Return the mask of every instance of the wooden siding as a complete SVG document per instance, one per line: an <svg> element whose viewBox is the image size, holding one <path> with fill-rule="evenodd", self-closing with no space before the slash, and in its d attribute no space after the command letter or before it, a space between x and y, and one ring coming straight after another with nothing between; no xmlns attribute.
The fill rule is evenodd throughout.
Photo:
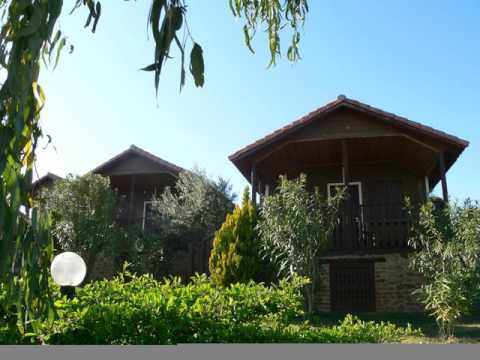
<svg viewBox="0 0 480 360"><path fill-rule="evenodd" d="M404 196L409 196L415 202L424 201L426 192L424 178L405 170L403 170L392 163L379 163L381 164L359 165L352 165L350 171L350 182L360 182L362 186L362 196L363 204L377 204L387 202L396 202L403 201ZM311 189L318 187L323 195L327 197L327 185L330 183L340 183L343 181L342 176L342 167L338 165L321 167L298 169L284 173L278 173L270 177L271 179L278 178L279 175L285 175L291 179L296 178L302 173L307 174L307 185ZM401 193L391 193L386 194L384 187L390 184L395 184ZM274 190L278 182L271 180L266 182L269 184L270 191Z"/></svg>
<svg viewBox="0 0 480 360"><path fill-rule="evenodd" d="M170 171L160 164L159 164L154 161L139 155L135 154L129 154L122 158L121 161L116 161L111 164L101 171L102 175L115 176L121 175L140 174L151 174L166 173L170 173Z"/></svg>

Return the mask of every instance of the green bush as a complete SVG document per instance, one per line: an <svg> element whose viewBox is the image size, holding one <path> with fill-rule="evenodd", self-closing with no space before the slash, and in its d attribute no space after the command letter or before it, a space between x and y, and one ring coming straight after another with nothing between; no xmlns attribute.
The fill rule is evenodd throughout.
<svg viewBox="0 0 480 360"><path fill-rule="evenodd" d="M218 285L227 286L233 283L241 282L243 283L253 280L260 281L269 279L261 279L263 273L262 268L268 265L262 261L259 251L258 237L255 228L257 220L257 215L256 210L251 201L248 187L244 192L243 198L241 206L236 206L233 213L227 215L226 219L221 227L215 234L213 245L209 261L209 267L212 279Z"/></svg>
<svg viewBox="0 0 480 360"><path fill-rule="evenodd" d="M37 336L38 341L53 344L171 344L187 342L221 342L254 341L257 325L263 322L286 324L302 314L302 298L301 289L306 281L300 277L288 282L284 281L273 287L268 287L252 282L245 284L236 284L226 288L215 287L205 275L194 277L190 284L182 284L178 278L168 279L161 282L155 280L149 274L137 277L126 272L109 281L105 280L92 283L79 290L76 298L71 301L62 300L57 302L57 307L60 318L51 329L46 327Z"/></svg>
<svg viewBox="0 0 480 360"><path fill-rule="evenodd" d="M151 275L135 276L125 271L113 279L93 282L78 290L76 299L71 300L61 299L56 288L58 318L52 327L45 324L37 333L21 338L12 320L0 323L0 344L40 343L53 344L161 344L196 343L351 343L397 341L401 336L414 334L413 330L400 328L390 324L364 322L348 315L337 327L314 327L307 322L297 323L303 313L302 288L307 280L296 276L291 279L269 287L251 282L244 284L235 284L228 287L217 287L204 275L194 277L190 284L182 284L178 278L156 281Z"/></svg>
<svg viewBox="0 0 480 360"><path fill-rule="evenodd" d="M427 310L435 319L439 327L440 335L452 337L456 322L464 315L470 313L479 291L480 273L480 204L467 199L461 204L451 202L447 203L433 199L415 210L408 200L407 205L412 221L413 226L409 241L410 245L417 250L410 257L410 266L422 275L423 281L421 285L415 292Z"/></svg>

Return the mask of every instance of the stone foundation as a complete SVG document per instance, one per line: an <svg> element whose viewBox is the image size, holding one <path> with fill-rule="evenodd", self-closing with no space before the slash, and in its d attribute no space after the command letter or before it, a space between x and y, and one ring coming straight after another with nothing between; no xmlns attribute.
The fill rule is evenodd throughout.
<svg viewBox="0 0 480 360"><path fill-rule="evenodd" d="M380 254L355 256L351 255L347 256L329 256L321 259L331 261L348 259L349 261L358 260L363 261L371 259L374 263L375 281L375 305L377 312L419 312L423 311L422 305L416 301L411 292L419 287L421 276L409 269L407 254L394 253L390 254ZM321 273L319 277L318 292L316 299L316 306L319 311L331 311L330 294L330 263L322 263L320 269Z"/></svg>

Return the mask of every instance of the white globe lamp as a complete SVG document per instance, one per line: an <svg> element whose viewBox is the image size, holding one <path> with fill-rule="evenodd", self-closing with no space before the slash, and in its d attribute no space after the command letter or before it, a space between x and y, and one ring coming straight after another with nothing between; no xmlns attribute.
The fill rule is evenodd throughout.
<svg viewBox="0 0 480 360"><path fill-rule="evenodd" d="M57 255L53 260L51 266L51 275L55 283L61 287L61 293L67 296L67 298L73 298L75 293L75 287L81 284L86 275L86 265L83 259L77 254L73 252L64 252Z"/></svg>

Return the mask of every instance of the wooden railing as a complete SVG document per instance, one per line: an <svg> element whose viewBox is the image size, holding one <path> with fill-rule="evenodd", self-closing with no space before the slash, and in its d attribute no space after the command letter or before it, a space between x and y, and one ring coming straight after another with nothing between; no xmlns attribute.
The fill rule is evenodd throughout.
<svg viewBox="0 0 480 360"><path fill-rule="evenodd" d="M373 205L347 206L342 209L338 224L333 234L330 249L332 251L344 251L377 249L381 250L392 249L404 249L408 248L408 242L409 220L403 204L377 204Z"/></svg>

